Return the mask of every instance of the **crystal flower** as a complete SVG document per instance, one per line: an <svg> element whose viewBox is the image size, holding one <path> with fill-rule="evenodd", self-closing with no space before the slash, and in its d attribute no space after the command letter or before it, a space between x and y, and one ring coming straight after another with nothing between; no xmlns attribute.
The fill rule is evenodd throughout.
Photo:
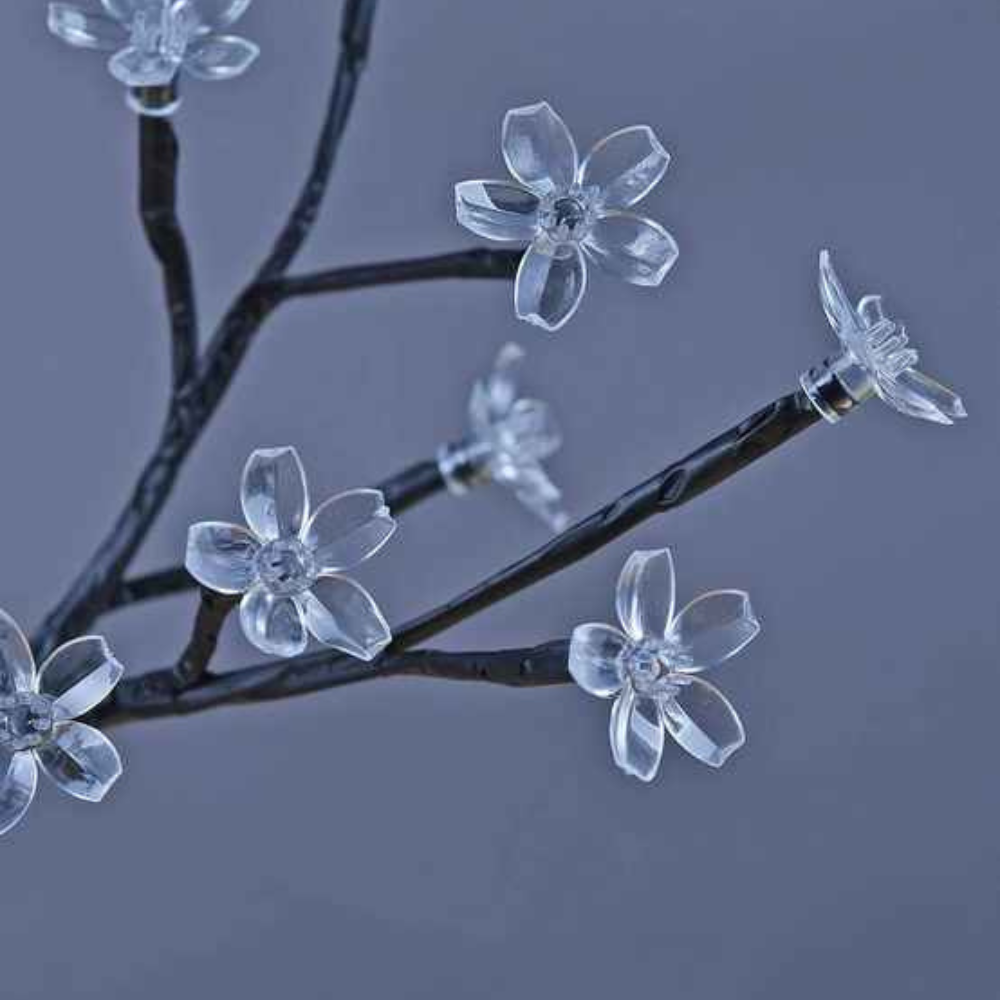
<svg viewBox="0 0 1000 1000"><path fill-rule="evenodd" d="M75 47L113 51L108 67L113 76L129 88L163 88L171 84L181 69L200 79L211 81L230 79L243 73L259 55L259 48L249 40L219 32L240 18L252 0L100 0L102 11L88 9L69 3L49 3L48 26L53 34ZM135 110L145 114L170 115L180 104L176 98L163 105L143 100L143 95L129 92L129 100Z"/></svg>
<svg viewBox="0 0 1000 1000"><path fill-rule="evenodd" d="M6 833L20 821L35 796L39 765L62 790L79 799L99 803L122 774L122 764L116 748L101 732L76 720L93 709L109 695L123 674L123 666L115 659L103 638L92 636L76 639L57 648L37 671L28 641L10 615L0 610L0 758L5 772L0 784L0 834Z"/></svg>
<svg viewBox="0 0 1000 1000"><path fill-rule="evenodd" d="M618 581L616 599L618 617L624 632L605 624L584 624L574 629L569 650L569 670L577 684L589 693L602 698L617 697L611 711L610 738L613 761L626 773L648 782L656 776L662 754L666 731L688 752L708 765L719 768L745 741L744 729L738 715L722 694L698 675L735 655L757 635L760 629L746 593L735 590L712 591L697 598L676 614L674 568L670 549L634 552L625 564Z"/></svg>
<svg viewBox="0 0 1000 1000"><path fill-rule="evenodd" d="M459 495L465 493L471 483L483 480L495 482L512 490L518 500L556 532L563 530L570 520L561 505L562 493L551 480L541 463L561 447L562 438L549 406L540 400L519 398L515 375L526 354L517 344L509 343L501 348L490 375L474 384L469 404L471 436L458 445L443 446L438 455L439 467L450 490Z"/></svg>
<svg viewBox="0 0 1000 1000"><path fill-rule="evenodd" d="M904 324L891 319L885 312L881 295L865 295L854 307L842 286L833 267L829 251L824 250L820 256L819 288L825 314L843 348L843 354L826 361L824 366L802 376L801 385L821 414L832 423L840 417L837 409L829 405L821 388L823 377L833 375L854 403L860 402L874 394L902 414L946 425L968 415L961 400L953 391L917 370L918 354L909 341Z"/></svg>
<svg viewBox="0 0 1000 1000"><path fill-rule="evenodd" d="M241 595L240 620L245 637L264 653L287 657L304 652L310 632L318 641L362 660L373 660L391 640L390 628L373 598L361 585L342 574L377 553L397 529L380 491L360 488L334 496L311 513L305 473L294 447L254 451L245 465L241 487L241 505L249 528L221 522L196 523L189 530L185 566L202 586L222 594Z"/></svg>
<svg viewBox="0 0 1000 1000"><path fill-rule="evenodd" d="M587 257L610 273L636 285L658 286L677 258L679 248L671 235L658 223L628 211L657 184L668 167L669 155L649 126L634 126L618 130L597 143L580 163L574 139L560 117L546 102L509 110L503 121L502 148L507 167L515 180L470 180L455 185L458 223L477 234L491 240L531 242L518 268L514 291L516 316L551 331L560 328L572 317L580 302L587 282Z"/></svg>

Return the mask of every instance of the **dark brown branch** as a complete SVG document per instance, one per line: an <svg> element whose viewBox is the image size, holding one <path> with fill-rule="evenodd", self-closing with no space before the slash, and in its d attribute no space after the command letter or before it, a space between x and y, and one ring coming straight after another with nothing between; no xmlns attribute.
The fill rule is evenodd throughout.
<svg viewBox="0 0 1000 1000"><path fill-rule="evenodd" d="M314 654L289 663L269 663L224 674L205 675L199 683L189 687L178 686L174 669L156 671L121 681L110 699L91 714L91 719L103 727L146 718L189 714L222 706L276 700L378 678L409 676L485 682L514 687L539 687L570 683L567 667L568 641L560 640L532 648L481 652L449 652L422 650L383 655L374 665L342 657L332 651Z"/></svg>
<svg viewBox="0 0 1000 1000"><path fill-rule="evenodd" d="M148 241L161 266L171 331L171 355L173 388L175 392L189 382L194 375L198 349L198 329L195 291L190 258L185 237L177 216L177 181L179 149L173 127L168 119L139 115L139 136L140 214Z"/></svg>
<svg viewBox="0 0 1000 1000"><path fill-rule="evenodd" d="M282 661L274 661L212 677L178 692L174 671L159 671L123 682L101 714L110 722L155 715L190 713L226 704L291 697L374 678L407 674L533 686L566 682L566 642L550 643L536 649L483 653L406 652L411 647L483 609L575 563L651 517L672 510L736 474L821 419L801 391L778 400L629 491L543 546L452 601L405 625L385 653L371 665L327 650Z"/></svg>
<svg viewBox="0 0 1000 1000"><path fill-rule="evenodd" d="M200 601L191 638L173 671L175 685L181 688L190 686L200 681L205 675L216 650L221 631L229 614L236 606L239 598L202 589Z"/></svg>

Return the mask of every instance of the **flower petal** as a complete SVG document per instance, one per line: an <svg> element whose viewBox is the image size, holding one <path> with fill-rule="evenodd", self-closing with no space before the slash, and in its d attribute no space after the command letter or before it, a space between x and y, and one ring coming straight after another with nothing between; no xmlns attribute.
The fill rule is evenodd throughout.
<svg viewBox="0 0 1000 1000"><path fill-rule="evenodd" d="M49 3L47 24L49 31L72 46L90 49L107 50L113 51L121 46L127 37L120 23L112 18L84 10L70 3Z"/></svg>
<svg viewBox="0 0 1000 1000"><path fill-rule="evenodd" d="M261 538L269 540L298 534L309 517L309 499L305 473L297 451L292 447L255 450L247 462L242 475L241 503L248 525Z"/></svg>
<svg viewBox="0 0 1000 1000"><path fill-rule="evenodd" d="M580 185L585 188L595 186L600 189L600 204L607 209L626 209L644 198L663 176L669 164L670 156L649 126L633 126L615 131L597 143L584 159L580 169Z"/></svg>
<svg viewBox="0 0 1000 1000"><path fill-rule="evenodd" d="M140 9L149 6L149 0L100 0L102 6L112 17L120 21L129 22Z"/></svg>
<svg viewBox="0 0 1000 1000"><path fill-rule="evenodd" d="M98 636L89 636L76 639L57 648L41 666L38 679L38 689L41 694L54 699L56 708L63 718L77 718L88 712L107 698L124 673L124 667L113 655L105 639Z"/></svg>
<svg viewBox="0 0 1000 1000"><path fill-rule="evenodd" d="M27 639L13 618L4 611L0 609L0 696L33 690L35 681L35 670L34 659Z"/></svg>
<svg viewBox="0 0 1000 1000"><path fill-rule="evenodd" d="M672 235L656 222L627 212L610 212L597 219L584 241L584 248L591 259L606 271L632 284L643 286L658 286L678 258L679 249Z"/></svg>
<svg viewBox="0 0 1000 1000"><path fill-rule="evenodd" d="M632 553L623 567L616 587L616 606L619 619L626 633L635 641L646 639L660 640L665 636L673 618L675 603L675 573L672 555L669 547L658 550L640 550Z"/></svg>
<svg viewBox="0 0 1000 1000"><path fill-rule="evenodd" d="M500 350L496 358L492 372L484 379L477 380L474 385L469 404L470 423L476 435L481 438L487 434L494 423L509 413L517 398L517 386L516 375L525 357L525 351L516 343L508 342Z"/></svg>
<svg viewBox="0 0 1000 1000"><path fill-rule="evenodd" d="M115 53L108 62L108 69L114 77L126 86L131 87L165 86L173 81L180 66L180 60L159 54L150 55L133 46L128 46Z"/></svg>
<svg viewBox="0 0 1000 1000"><path fill-rule="evenodd" d="M537 196L518 184L506 181L472 180L455 184L456 216L459 223L472 232L488 239L504 241L531 241L537 232L539 200Z"/></svg>
<svg viewBox="0 0 1000 1000"><path fill-rule="evenodd" d="M252 533L240 526L221 522L203 522L193 525L189 528L185 562L186 569L199 583L211 590L226 594L236 594L246 592L256 580L255 557L261 545Z"/></svg>
<svg viewBox="0 0 1000 1000"><path fill-rule="evenodd" d="M657 703L652 697L636 693L631 683L626 683L612 708L609 733L613 760L622 771L645 782L651 781L656 775L661 761L664 744L664 731Z"/></svg>
<svg viewBox="0 0 1000 1000"><path fill-rule="evenodd" d="M562 435L550 406L543 401L532 399L519 399L506 417L495 426L496 448L526 462L542 460L557 452L562 444Z"/></svg>
<svg viewBox="0 0 1000 1000"><path fill-rule="evenodd" d="M516 277L514 293L516 313L519 318L550 331L558 330L572 317L581 302L586 286L586 265L579 247L572 245L554 246L544 240L536 240L527 250L522 258Z"/></svg>
<svg viewBox="0 0 1000 1000"><path fill-rule="evenodd" d="M692 666L678 668L688 672L694 672L720 664L743 649L760 632L760 624L753 611L748 594L738 590L719 590L704 594L689 603L678 613L671 626L670 633L683 645L693 661Z"/></svg>
<svg viewBox="0 0 1000 1000"><path fill-rule="evenodd" d="M48 775L62 790L79 799L92 802L100 802L122 774L122 762L114 745L98 730L79 722L71 722L58 727L53 739L35 751L38 760Z"/></svg>
<svg viewBox="0 0 1000 1000"><path fill-rule="evenodd" d="M542 195L555 191L567 190L575 180L578 164L578 153L572 136L559 115L545 101L534 105L512 109L505 115L502 131L502 148L505 161L512 175L537 193Z"/></svg>
<svg viewBox="0 0 1000 1000"><path fill-rule="evenodd" d="M574 629L571 639L568 658L568 669L575 682L585 691L598 697L607 698L617 693L622 687L619 659L628 645L628 639L618 630L605 624L592 623L581 625Z"/></svg>
<svg viewBox="0 0 1000 1000"><path fill-rule="evenodd" d="M894 408L907 415L946 425L968 416L961 398L949 388L913 368L907 368L893 379L879 379L877 383L880 393Z"/></svg>
<svg viewBox="0 0 1000 1000"><path fill-rule="evenodd" d="M240 620L245 637L257 648L267 654L283 657L296 656L305 650L308 640L302 613L295 600L290 597L275 596L259 584L245 594L240 605Z"/></svg>
<svg viewBox="0 0 1000 1000"><path fill-rule="evenodd" d="M326 576L320 578L311 590L298 598L304 611L309 630L318 641L366 661L374 659L392 640L390 628L373 598L365 589L354 581L342 576Z"/></svg>
<svg viewBox="0 0 1000 1000"><path fill-rule="evenodd" d="M822 305L828 321L836 334L844 342L858 335L858 317L833 267L831 256L829 250L823 250L820 255L819 276L819 288Z"/></svg>
<svg viewBox="0 0 1000 1000"><path fill-rule="evenodd" d="M696 758L713 767L721 767L733 752L745 743L745 732L736 712L719 690L698 676L674 674L672 679L677 683L677 694L662 700L661 708L664 725L679 745Z"/></svg>
<svg viewBox="0 0 1000 1000"><path fill-rule="evenodd" d="M554 532L562 532L569 524L569 516L562 506L562 492L552 481L541 465L536 462L524 462L515 466L501 467L495 478L513 489L518 500L541 520Z"/></svg>
<svg viewBox="0 0 1000 1000"><path fill-rule="evenodd" d="M26 751L9 755L0 753L0 759L4 760L6 765L4 776L0 780L0 836L13 828L22 818L33 800L37 786L37 767L33 754Z"/></svg>
<svg viewBox="0 0 1000 1000"><path fill-rule="evenodd" d="M374 555L392 536L397 526L381 492L373 489L356 489L338 495L323 503L313 514L303 535L304 542L312 551L318 572L331 573L354 567Z"/></svg>
<svg viewBox="0 0 1000 1000"><path fill-rule="evenodd" d="M245 72L260 54L260 48L255 43L236 36L218 35L209 35L208 37L196 39L188 46L183 63L184 68L195 77L209 81L214 81L230 79L238 76Z"/></svg>
<svg viewBox="0 0 1000 1000"><path fill-rule="evenodd" d="M197 0L196 11L202 24L210 28L217 28L224 27L235 22L246 10L250 6L251 0Z"/></svg>

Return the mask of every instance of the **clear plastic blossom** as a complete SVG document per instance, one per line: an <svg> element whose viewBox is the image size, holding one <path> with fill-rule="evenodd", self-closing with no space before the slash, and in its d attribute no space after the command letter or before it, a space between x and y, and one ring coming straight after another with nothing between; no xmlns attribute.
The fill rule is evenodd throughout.
<svg viewBox="0 0 1000 1000"><path fill-rule="evenodd" d="M0 834L6 833L22 819L36 792L39 764L60 789L80 800L100 802L122 774L122 762L113 744L99 731L77 720L96 707L109 695L123 674L123 666L115 659L103 638L92 636L76 639L56 649L37 671L29 643L11 616L0 610L0 761L4 771L0 786Z"/></svg>
<svg viewBox="0 0 1000 1000"><path fill-rule="evenodd" d="M659 182L669 164L669 155L649 126L633 126L619 130L599 141L580 162L574 139L560 117L546 102L507 111L502 127L502 151L513 180L470 180L455 185L458 223L486 239L530 243L518 269L514 292L517 317L552 331L562 327L576 311L587 285L587 258L612 274L636 285L658 286L678 257L676 240L660 224L630 211Z"/></svg>
<svg viewBox="0 0 1000 1000"><path fill-rule="evenodd" d="M245 72L259 54L259 47L242 37L221 33L245 12L252 0L100 0L101 9L89 9L70 3L49 3L48 26L53 34L75 47L113 51L108 67L113 76L129 88L161 88L170 85L182 69L196 78L211 81L231 79ZM129 93L130 104L142 114L169 115L180 105L178 98L163 104L142 101L142 95Z"/></svg>
<svg viewBox="0 0 1000 1000"><path fill-rule="evenodd" d="M519 397L516 374L526 355L517 344L509 343L502 347L489 376L476 382L469 401L470 437L457 446L444 446L439 455L439 466L450 490L459 495L467 491L470 482L486 479L509 488L520 502L555 531L561 531L568 524L568 516L562 506L562 495L541 464L561 447L562 437L549 406L542 401Z"/></svg>
<svg viewBox="0 0 1000 1000"><path fill-rule="evenodd" d="M820 254L819 289L825 314L843 348L842 354L826 361L824 366L802 375L801 384L821 414L830 422L836 422L840 413L827 402L821 388L823 379L831 373L853 402L860 402L874 394L901 414L947 425L967 415L962 399L950 389L917 370L919 357L909 340L904 325L886 315L881 295L864 295L854 307L834 270L829 250Z"/></svg>
<svg viewBox="0 0 1000 1000"><path fill-rule="evenodd" d="M615 698L610 720L610 741L614 762L625 772L647 782L656 777L667 732L693 757L718 768L746 741L741 720L725 697L699 675L735 655L757 635L760 629L746 592L722 589L701 595L675 614L675 578L671 550L636 551L629 557L618 580L616 602L621 629L602 624L584 624L574 629L569 650L569 670L579 687L600 698Z"/></svg>
<svg viewBox="0 0 1000 1000"><path fill-rule="evenodd" d="M380 491L359 488L333 497L311 512L305 473L295 448L256 450L245 465L241 487L241 505L249 528L221 522L198 523L189 529L185 566L202 586L222 594L241 595L240 620L245 637L262 652L285 657L298 655L307 647L308 633L324 644L366 661L375 658L391 640L391 631L373 597L362 586L343 574L379 552L397 528Z"/></svg>

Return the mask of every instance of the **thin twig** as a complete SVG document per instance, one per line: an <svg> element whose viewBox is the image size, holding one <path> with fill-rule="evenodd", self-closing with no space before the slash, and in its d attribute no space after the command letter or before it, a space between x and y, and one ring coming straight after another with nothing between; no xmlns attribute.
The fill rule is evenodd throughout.
<svg viewBox="0 0 1000 1000"><path fill-rule="evenodd" d="M221 631L229 614L236 606L239 598L202 589L200 601L191 638L173 670L175 685L181 688L193 686L205 676L216 650Z"/></svg>
<svg viewBox="0 0 1000 1000"><path fill-rule="evenodd" d="M185 237L177 216L177 182L179 147L173 127L168 119L139 115L139 138L140 214L148 241L161 266L170 323L172 378L174 392L188 384L195 372L198 349L198 329L195 291L190 258Z"/></svg>

